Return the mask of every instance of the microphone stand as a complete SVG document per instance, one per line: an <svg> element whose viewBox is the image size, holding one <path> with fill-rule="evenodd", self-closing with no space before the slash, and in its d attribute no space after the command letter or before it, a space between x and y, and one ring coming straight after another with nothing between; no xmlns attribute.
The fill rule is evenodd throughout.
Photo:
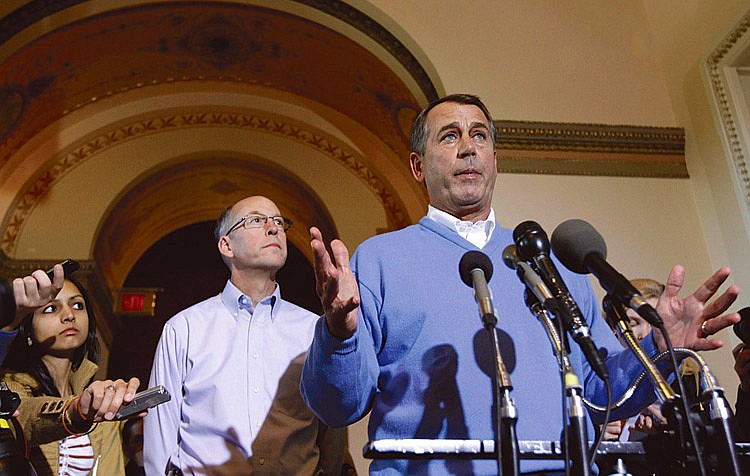
<svg viewBox="0 0 750 476"><path fill-rule="evenodd" d="M583 476L591 476L590 467L588 463L588 442L586 420L586 413L583 406L582 388L569 360L565 343L559 336L566 336L563 329L556 329L549 314L553 310L544 308L556 306L557 302L554 298L547 299L544 307L540 304L538 299L527 289L525 295L525 302L531 311L543 326L547 333L554 352L558 359L566 398L563 407L564 414L567 414L568 420L564 426L563 444L566 474L569 474L570 470L568 463L572 460L572 468L573 474ZM572 438L574 443L571 456L571 447L569 443Z"/></svg>
<svg viewBox="0 0 750 476"><path fill-rule="evenodd" d="M742 472L737 453L733 434L730 408L726 400L723 388L718 385L716 380L703 358L698 354L692 351L688 351L689 355L699 364L701 371L702 400L708 401L708 412L712 427L714 438L710 439L717 455L719 474L741 476Z"/></svg>
<svg viewBox="0 0 750 476"><path fill-rule="evenodd" d="M510 376L502 360L497 327L497 318L487 283L492 274L492 261L484 254L477 251L468 251L463 255L459 264L459 271L462 281L473 288L484 328L488 331L492 345L494 362L493 392L495 409L495 417L493 424L495 431L495 448L499 476L518 476L520 471L520 454L516 432L517 410L510 394L513 387L510 381Z"/></svg>
<svg viewBox="0 0 750 476"><path fill-rule="evenodd" d="M498 334L496 326L498 318L492 313L483 313L482 318L483 325L490 335L493 351L495 375L494 390L496 411L495 432L495 445L497 453L498 476L519 476L520 470L520 455L517 438L516 427L518 417L517 409L513 400L509 395L513 387L510 379L510 375L501 357Z"/></svg>
<svg viewBox="0 0 750 476"><path fill-rule="evenodd" d="M709 414L716 439L715 442L719 465L719 474L741 476L742 473L736 451L734 439L730 424L731 424L729 407L724 396L724 390L720 386L704 391L703 395L709 402Z"/></svg>
<svg viewBox="0 0 750 476"><path fill-rule="evenodd" d="M586 416L582 401L582 387L579 382L577 376L572 372L565 372L565 387L569 402L568 413L568 422L574 442L572 461L573 474L583 476L591 476L590 467L588 461L588 441L586 421Z"/></svg>
<svg viewBox="0 0 750 476"><path fill-rule="evenodd" d="M653 362L645 353L634 335L622 303L608 293L604 300L605 316L614 315L614 322L610 321L616 327L638 359L642 363L653 383L658 396L663 405L663 412L669 423L677 431L684 456L682 464L684 471L687 460L687 448L685 432L687 426L694 447L693 449L701 475L705 475L705 467L694 427L695 421L688 405L667 383L663 376L656 368ZM683 387L679 371L673 352L668 352L673 358L674 368L681 390ZM661 327L662 332L670 348L671 346L668 335ZM735 467L739 470L739 465L735 453L734 458ZM733 452L734 445L732 440L732 448L729 452ZM731 440L731 431L728 436ZM722 404L726 407L726 401ZM724 411L728 413L725 407Z"/></svg>
<svg viewBox="0 0 750 476"><path fill-rule="evenodd" d="M607 295L604 301L605 314L608 318L609 322L615 327L626 342L627 345L644 367L650 379L651 379L660 402L665 402L675 398L676 394L663 376L658 370L653 362L646 354L635 337L624 309L619 302Z"/></svg>

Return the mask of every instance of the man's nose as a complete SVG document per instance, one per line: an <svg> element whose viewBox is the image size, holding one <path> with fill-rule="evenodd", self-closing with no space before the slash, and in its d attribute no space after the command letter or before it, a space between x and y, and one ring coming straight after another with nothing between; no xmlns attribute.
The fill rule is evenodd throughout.
<svg viewBox="0 0 750 476"><path fill-rule="evenodd" d="M476 146L470 137L466 136L459 141L458 150L459 157L463 158L472 157L476 155Z"/></svg>
<svg viewBox="0 0 750 476"><path fill-rule="evenodd" d="M268 235L275 235L279 233L279 228L273 220L269 219L268 219L265 225L267 231L266 231Z"/></svg>

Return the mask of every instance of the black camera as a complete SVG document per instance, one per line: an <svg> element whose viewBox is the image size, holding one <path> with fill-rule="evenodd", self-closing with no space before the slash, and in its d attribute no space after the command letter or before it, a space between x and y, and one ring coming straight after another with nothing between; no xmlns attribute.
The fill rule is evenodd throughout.
<svg viewBox="0 0 750 476"><path fill-rule="evenodd" d="M10 419L19 406L21 401L19 395L8 388L6 383L0 380L0 419Z"/></svg>
<svg viewBox="0 0 750 476"><path fill-rule="evenodd" d="M738 311L741 317L741 321L733 326L733 329L735 333L742 341L745 345L750 345L750 307L746 307Z"/></svg>
<svg viewBox="0 0 750 476"><path fill-rule="evenodd" d="M16 308L14 293L10 284L5 280L0 278L0 328L10 323L15 316Z"/></svg>
<svg viewBox="0 0 750 476"><path fill-rule="evenodd" d="M18 408L21 402L19 395L8 388L5 382L0 381L0 421L6 421L6 424L0 426L0 476L37 476L37 473L25 457L25 448L21 447L15 438L10 428L9 422L16 423L12 416ZM19 431L17 426L15 431Z"/></svg>

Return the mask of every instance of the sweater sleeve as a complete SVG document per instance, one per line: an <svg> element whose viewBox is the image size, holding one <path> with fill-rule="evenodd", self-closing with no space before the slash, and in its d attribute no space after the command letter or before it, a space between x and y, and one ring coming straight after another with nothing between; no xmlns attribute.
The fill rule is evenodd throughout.
<svg viewBox="0 0 750 476"><path fill-rule="evenodd" d="M334 428L341 427L354 423L367 414L376 391L377 378L379 371L373 347L367 331L360 316L357 333L347 339L341 340L329 333L325 321L325 317L321 317L316 324L314 340L308 352L303 371L300 387L304 400L317 416L325 423Z"/></svg>
<svg viewBox="0 0 750 476"><path fill-rule="evenodd" d="M313 341L307 355L300 385L302 395L306 403L323 422L332 427L342 427L353 423L364 417L370 410L377 388L379 369L376 350L380 337L377 299L358 275L360 295L360 301L358 325L356 332L349 338L342 340L331 334L327 328L325 316L321 317L316 324ZM357 258L356 253L352 263L352 268L357 276Z"/></svg>

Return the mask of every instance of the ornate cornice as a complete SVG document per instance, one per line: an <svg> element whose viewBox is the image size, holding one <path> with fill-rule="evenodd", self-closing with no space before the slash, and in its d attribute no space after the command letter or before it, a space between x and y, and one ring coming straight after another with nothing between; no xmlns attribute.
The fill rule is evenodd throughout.
<svg viewBox="0 0 750 476"><path fill-rule="evenodd" d="M19 196L4 223L5 229L0 249L10 256L14 253L23 225L39 202L54 185L70 170L98 153L119 144L145 136L171 130L208 127L237 128L257 131L278 136L304 144L346 167L376 196L383 206L389 225L392 229L398 229L410 224L405 209L388 183L371 170L355 151L331 137L287 123L282 120L259 115L222 111L171 114L137 121L103 133L63 151Z"/></svg>
<svg viewBox="0 0 750 476"><path fill-rule="evenodd" d="M739 135L730 103L731 99L721 70L726 66L725 62L728 54L750 30L750 10L713 52L709 57L705 65L721 120L724 133L735 169L743 187L742 191L746 207L750 208L750 176L748 172L745 149Z"/></svg>
<svg viewBox="0 0 750 476"><path fill-rule="evenodd" d="M683 128L651 127L612 125L509 121L494 121L497 129L498 168L501 172L654 177L688 178L684 158L685 136Z"/></svg>

